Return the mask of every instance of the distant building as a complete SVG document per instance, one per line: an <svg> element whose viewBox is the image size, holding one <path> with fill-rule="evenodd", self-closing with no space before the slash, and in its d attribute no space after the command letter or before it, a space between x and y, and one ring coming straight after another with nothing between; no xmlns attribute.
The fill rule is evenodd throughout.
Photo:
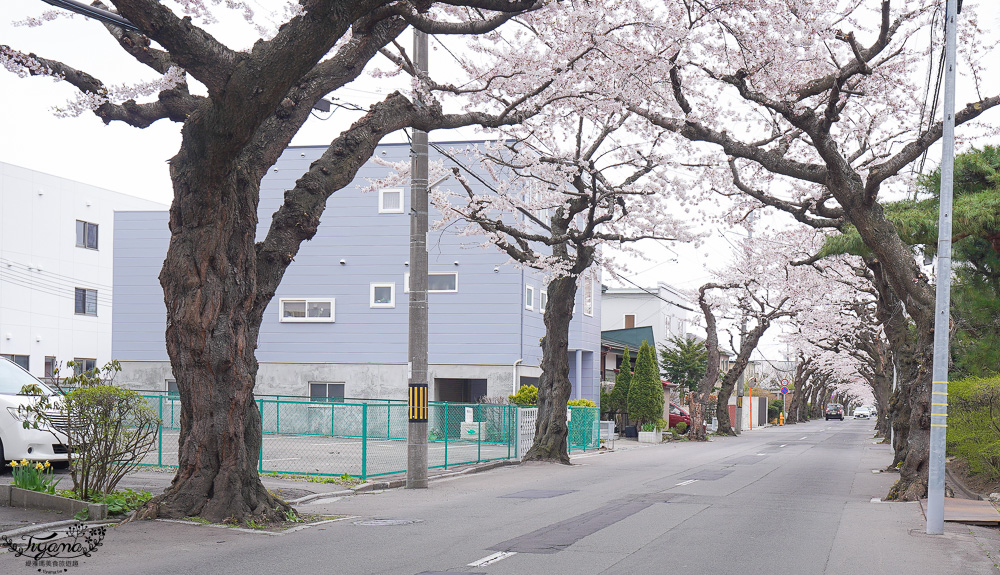
<svg viewBox="0 0 1000 575"><path fill-rule="evenodd" d="M64 376L66 361L76 361L86 367L100 367L112 358L112 324L114 211L119 210L166 209L165 205L28 169L0 162L0 353L39 377L49 377L60 365Z"/></svg>
<svg viewBox="0 0 1000 575"><path fill-rule="evenodd" d="M316 236L301 247L265 313L259 336L256 393L318 398L406 398L409 231L409 189L405 186L362 192L370 180L387 177L390 168L371 161L360 170L352 184L330 196ZM483 246L484 238L464 236L449 228L429 232L429 378L431 400L463 402L512 393L521 385L538 383L546 289L542 274L507 264L507 257L491 246ZM123 364L122 380L134 388L169 391L174 384L164 344L165 314L162 291L157 278L169 239L166 212L130 212L117 214L113 353ZM569 340L571 397L599 400L600 319L601 315L600 278L592 274L581 280ZM257 236L262 240L285 192L325 150L324 146L288 148L262 182ZM376 152L383 161L398 162L408 159L408 144L380 145Z"/></svg>
<svg viewBox="0 0 1000 575"><path fill-rule="evenodd" d="M601 330L605 332L649 326L652 330L653 340L648 343L658 347L666 345L671 336L684 337L688 332L691 314L695 312L695 306L675 288L661 281L655 288L604 288L602 296Z"/></svg>

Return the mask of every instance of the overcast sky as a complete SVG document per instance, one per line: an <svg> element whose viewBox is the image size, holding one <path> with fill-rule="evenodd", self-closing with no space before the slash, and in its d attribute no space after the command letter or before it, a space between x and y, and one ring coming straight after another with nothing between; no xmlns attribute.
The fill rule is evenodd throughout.
<svg viewBox="0 0 1000 575"><path fill-rule="evenodd" d="M0 135L0 161L168 204L172 196L166 162L180 147L179 125L164 120L143 131L118 123L106 126L91 113L73 118L57 118L52 111L74 97L72 86L45 78L22 79L0 69L0 107L3 111ZM14 22L52 9L39 0L3 0L4 9L0 21L0 43L76 66L102 79L107 84L133 84L139 79L153 80L154 76L144 67L129 61L101 24L80 16L62 18L38 28L13 26ZM653 261L632 263L632 281L648 287L662 280L683 289L694 289L709 279L705 266L721 266L731 245L740 242L743 230L711 230L713 239L704 247L648 245L647 252ZM311 119L292 143L298 145L325 145L357 116L341 110L328 120ZM395 87L367 81L337 94L362 108L376 102ZM998 2L966 0L965 5L981 5L983 26L990 30L998 26ZM232 35L218 37L232 47L249 46L252 31L244 26L232 26ZM475 130L432 134L436 141L476 138ZM255 11L270 3L266 0L251 0ZM959 95L959 106L972 98ZM432 51L432 57L448 57L439 51ZM935 165L940 155L930 155ZM386 141L401 141L399 135Z"/></svg>

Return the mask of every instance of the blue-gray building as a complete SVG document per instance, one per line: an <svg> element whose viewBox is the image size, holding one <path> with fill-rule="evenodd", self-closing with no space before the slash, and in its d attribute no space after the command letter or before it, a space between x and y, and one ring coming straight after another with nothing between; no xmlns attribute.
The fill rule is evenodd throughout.
<svg viewBox="0 0 1000 575"><path fill-rule="evenodd" d="M405 186L363 192L370 181L387 177L390 168L368 161L351 185L331 195L315 238L304 244L286 273L264 317L256 355L260 364L255 393L315 397L407 398L407 292L409 244L409 188ZM545 284L542 273L512 265L505 254L483 243L483 237L463 236L448 228L429 232L429 380L432 401L476 401L479 397L511 394L518 385L536 384L540 369ZM157 279L168 244L167 212L127 211L115 213L112 355L123 363L119 381L136 389L169 390L173 382L164 342L165 310L162 291ZM582 280L570 333L571 397L598 400L600 347L600 281L596 273ZM257 238L263 238L284 194L323 152L325 147L289 147L262 182ZM375 154L387 163L408 160L409 146L404 144L381 145ZM432 150L431 161L444 159Z"/></svg>

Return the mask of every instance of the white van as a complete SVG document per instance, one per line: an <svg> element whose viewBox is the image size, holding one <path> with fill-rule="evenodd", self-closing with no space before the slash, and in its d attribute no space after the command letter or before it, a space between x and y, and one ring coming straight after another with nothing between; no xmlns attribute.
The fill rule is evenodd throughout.
<svg viewBox="0 0 1000 575"><path fill-rule="evenodd" d="M23 427L26 415L20 408L27 405L32 405L36 398L20 394L22 388L27 385L37 385L47 394L54 396L54 392L24 369L5 358L0 358L0 460L4 469L14 460L62 462L69 460L65 435L60 432L51 430L47 427L36 429Z"/></svg>

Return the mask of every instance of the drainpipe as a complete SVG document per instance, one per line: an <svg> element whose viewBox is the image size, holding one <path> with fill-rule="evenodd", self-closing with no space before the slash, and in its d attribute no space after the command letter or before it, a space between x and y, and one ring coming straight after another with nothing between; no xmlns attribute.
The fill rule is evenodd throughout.
<svg viewBox="0 0 1000 575"><path fill-rule="evenodd" d="M523 358L517 360L513 363L512 370L512 394L516 395L519 391L518 370L518 365L523 362Z"/></svg>

